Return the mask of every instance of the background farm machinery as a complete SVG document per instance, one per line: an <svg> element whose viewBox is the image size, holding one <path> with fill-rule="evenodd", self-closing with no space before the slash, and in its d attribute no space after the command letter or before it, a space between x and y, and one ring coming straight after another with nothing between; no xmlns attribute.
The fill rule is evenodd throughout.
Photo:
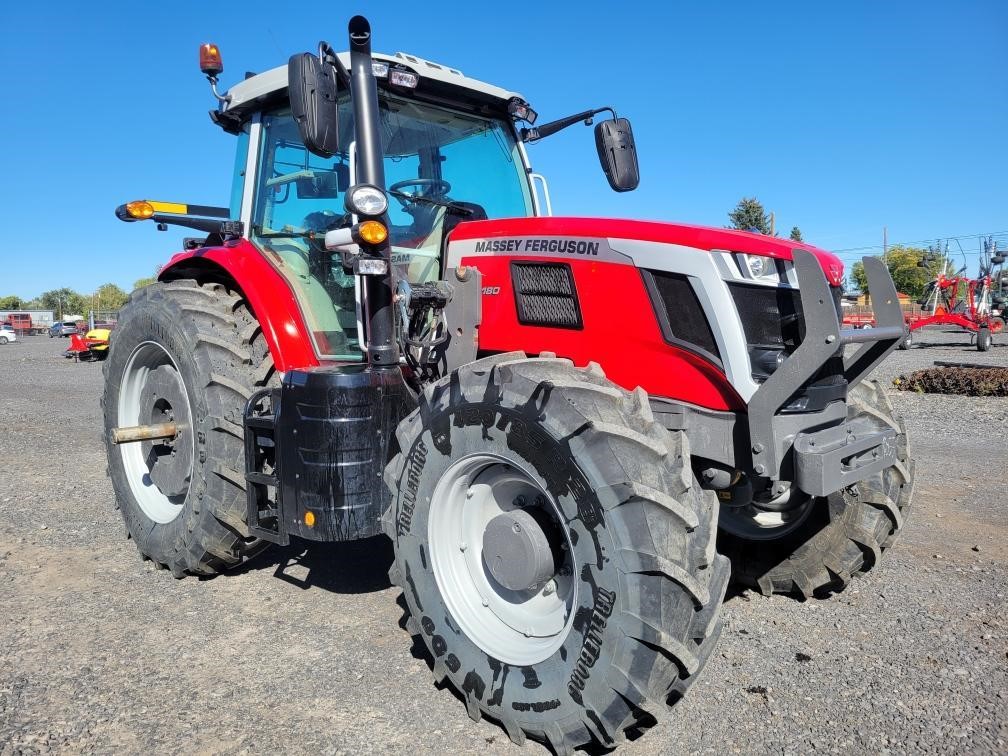
<svg viewBox="0 0 1008 756"><path fill-rule="evenodd" d="M943 251L940 246L931 246L917 265L922 268L933 270L935 263L942 263L940 271L927 285L922 295L916 302L901 303L908 334L900 348L910 348L913 332L925 327L936 325L949 325L958 327L971 334L971 341L979 351L988 351L993 343L993 335L1003 332L1005 325L1004 313L1008 307L1008 273L1004 266L1006 255L992 239L985 239L979 261L978 277L972 278L966 275L966 265L953 272L947 248ZM858 328L870 328L876 326L871 312L862 312L858 307L845 314L843 324Z"/></svg>

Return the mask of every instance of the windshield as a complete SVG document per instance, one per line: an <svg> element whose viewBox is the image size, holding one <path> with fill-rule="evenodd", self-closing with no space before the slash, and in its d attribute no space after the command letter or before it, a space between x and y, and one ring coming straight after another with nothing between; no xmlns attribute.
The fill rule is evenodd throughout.
<svg viewBox="0 0 1008 756"><path fill-rule="evenodd" d="M389 201L390 234L397 273L414 283L440 279L444 239L456 224L468 220L532 215L529 185L512 130L505 122L413 101L382 92L380 102L380 126ZM344 273L339 256L325 251L323 241L325 231L352 223L343 206L344 193L351 183L350 169L353 128L351 108L345 96L340 103L340 153L326 160L306 151L287 107L263 114L260 161L251 231L252 239L269 254L298 292L319 356L334 359L363 359L358 338L354 276Z"/></svg>

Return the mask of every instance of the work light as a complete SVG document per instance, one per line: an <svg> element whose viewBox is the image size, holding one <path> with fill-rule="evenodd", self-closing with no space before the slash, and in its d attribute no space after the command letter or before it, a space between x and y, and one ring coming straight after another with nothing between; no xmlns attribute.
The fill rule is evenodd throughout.
<svg viewBox="0 0 1008 756"><path fill-rule="evenodd" d="M394 68L389 70L388 77L390 85L411 89L416 88L419 82L419 76L415 73L407 70Z"/></svg>
<svg viewBox="0 0 1008 756"><path fill-rule="evenodd" d="M515 120L524 120L530 124L534 124L537 118L537 112L532 109L527 102L518 97L512 97L508 102L508 112Z"/></svg>
<svg viewBox="0 0 1008 756"><path fill-rule="evenodd" d="M375 186L368 184L359 184L349 189L346 195L345 206L348 211L355 214L367 216L379 216L385 213L388 207L388 201L385 193Z"/></svg>

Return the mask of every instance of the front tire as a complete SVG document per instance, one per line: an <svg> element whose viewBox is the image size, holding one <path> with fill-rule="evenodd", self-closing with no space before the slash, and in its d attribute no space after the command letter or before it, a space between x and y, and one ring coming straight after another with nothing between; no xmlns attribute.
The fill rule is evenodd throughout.
<svg viewBox="0 0 1008 756"><path fill-rule="evenodd" d="M104 364L105 390L103 405L109 472L128 537L134 540L142 556L181 579L185 574L212 575L235 566L268 544L250 536L245 518L243 406L255 389L276 384L276 372L258 324L243 298L222 284L181 280L155 284L136 291L122 312ZM175 421L183 430L171 443L112 444L110 431L113 427Z"/></svg>
<svg viewBox="0 0 1008 756"><path fill-rule="evenodd" d="M897 431L897 462L892 466L829 497L808 500L802 510L795 510L789 522L786 517L778 528L772 518L756 519L765 513L746 519L745 509L722 511L718 548L732 560L733 580L768 595L775 593L796 594L806 599L844 590L853 576L866 573L878 565L883 551L893 544L900 532L911 505L914 479L914 464L910 457L904 422L896 417L884 389L878 381L862 381L849 391L847 419L869 424L878 430L891 428Z"/></svg>
<svg viewBox="0 0 1008 756"><path fill-rule="evenodd" d="M400 424L397 434L401 450L385 471L393 502L382 522L396 549L390 579L401 588L408 610L407 629L424 643L434 658L434 675L459 691L473 720L485 714L500 722L514 743L533 737L562 753L592 742L608 747L651 726L666 708L681 697L706 663L720 633L719 610L729 576L727 560L715 553L716 504L692 477L687 440L654 422L644 391L627 392L606 380L597 364L578 370L569 361L507 353L463 367L425 392L418 410ZM520 516L550 544L541 548L555 572L509 588L499 582L489 535L494 518Z"/></svg>

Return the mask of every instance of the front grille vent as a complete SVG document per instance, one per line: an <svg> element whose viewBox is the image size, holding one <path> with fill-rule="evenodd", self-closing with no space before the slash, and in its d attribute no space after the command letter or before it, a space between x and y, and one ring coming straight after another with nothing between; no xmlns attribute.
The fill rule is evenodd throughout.
<svg viewBox="0 0 1008 756"><path fill-rule="evenodd" d="M800 344L804 329L799 291L795 289L733 283L728 283L749 345L784 349L790 353Z"/></svg>
<svg viewBox="0 0 1008 756"><path fill-rule="evenodd" d="M521 324L576 329L583 328L581 312L570 264L562 263L512 262L511 268L518 320Z"/></svg>

